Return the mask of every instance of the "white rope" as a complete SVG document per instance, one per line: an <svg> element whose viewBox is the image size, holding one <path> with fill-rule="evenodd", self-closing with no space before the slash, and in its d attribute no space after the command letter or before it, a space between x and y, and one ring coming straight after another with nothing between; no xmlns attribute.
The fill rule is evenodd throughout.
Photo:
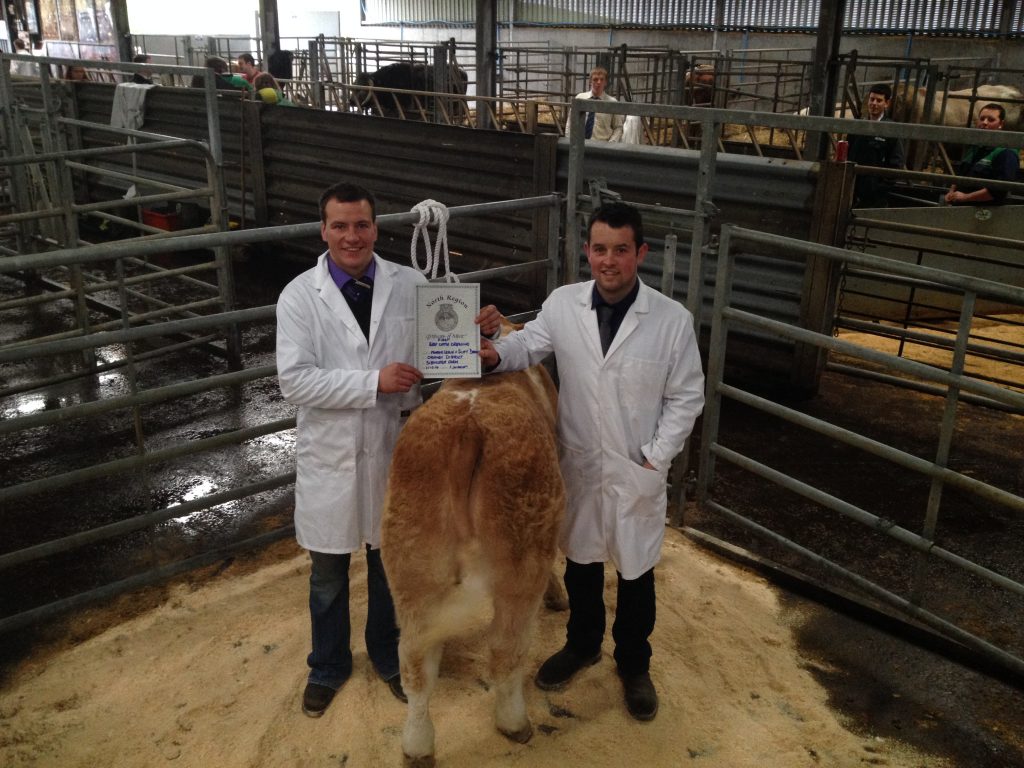
<svg viewBox="0 0 1024 768"><path fill-rule="evenodd" d="M458 276L451 272L447 236L447 223L450 215L446 206L432 199L427 199L415 205L411 210L419 213L419 221L415 224L411 242L410 255L412 266L431 279L436 279L440 262L440 255L443 248L444 262L444 278L446 282L459 282ZM422 238L425 248L426 263L423 267L419 266L417 251L418 236ZM437 225L437 233L432 253L428 227L432 222Z"/></svg>

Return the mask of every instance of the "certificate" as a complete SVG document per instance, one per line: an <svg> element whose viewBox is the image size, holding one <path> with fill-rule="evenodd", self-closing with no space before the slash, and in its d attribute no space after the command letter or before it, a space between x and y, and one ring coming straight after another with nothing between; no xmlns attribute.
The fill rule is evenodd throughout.
<svg viewBox="0 0 1024 768"><path fill-rule="evenodd" d="M417 367L426 378L477 378L481 377L479 327L473 321L479 313L480 284L417 284L416 321L416 353Z"/></svg>

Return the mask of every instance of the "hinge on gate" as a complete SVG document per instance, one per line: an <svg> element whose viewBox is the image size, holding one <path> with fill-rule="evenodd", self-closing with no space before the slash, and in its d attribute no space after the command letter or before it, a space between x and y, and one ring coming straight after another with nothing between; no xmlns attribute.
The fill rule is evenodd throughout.
<svg viewBox="0 0 1024 768"><path fill-rule="evenodd" d="M606 203L617 202L622 202L622 194L611 191L607 188L607 181L603 178L592 178L588 182L591 210L596 210Z"/></svg>

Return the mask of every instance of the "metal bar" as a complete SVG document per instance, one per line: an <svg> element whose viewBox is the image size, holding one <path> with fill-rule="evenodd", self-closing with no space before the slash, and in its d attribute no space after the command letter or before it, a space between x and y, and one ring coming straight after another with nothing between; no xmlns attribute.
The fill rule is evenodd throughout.
<svg viewBox="0 0 1024 768"><path fill-rule="evenodd" d="M208 188L191 188L159 181L148 177L135 174L127 173L104 167L68 161L67 166L73 169L96 174L96 175L139 183L158 189L162 189L173 192L191 191L197 196L209 196L212 190Z"/></svg>
<svg viewBox="0 0 1024 768"><path fill-rule="evenodd" d="M1019 394L966 377L956 377L944 370L858 345L850 342L823 335L741 310L726 308L722 311L726 317L769 332L785 338L789 338L878 363L929 381L950 385L956 383L963 389L1018 407L1024 407L1024 394Z"/></svg>
<svg viewBox="0 0 1024 768"><path fill-rule="evenodd" d="M932 555L939 559L957 566L994 584L1024 597L1024 584L961 557L950 551L936 545L933 541L895 524L890 520L873 514L857 506L818 489L724 446L716 444L709 448L716 456L776 485L843 515L877 532L882 533L918 551Z"/></svg>
<svg viewBox="0 0 1024 768"><path fill-rule="evenodd" d="M833 362L827 362L825 366L826 370L835 371L847 375L869 379L932 395L942 396L947 392L945 388L908 380L904 378ZM1024 414L1024 409L1018 408L970 393L961 393L961 400L977 405L1011 413Z"/></svg>
<svg viewBox="0 0 1024 768"><path fill-rule="evenodd" d="M853 225L867 228L921 235L949 240L968 242L972 244L998 246L1019 250L1021 243L1020 239L1006 238L980 234L973 232L963 232L924 226L859 217L854 212ZM954 180L967 180L968 177L952 177L942 175L940 178ZM1016 185L1024 189L1024 184Z"/></svg>
<svg viewBox="0 0 1024 768"><path fill-rule="evenodd" d="M143 456L133 456L83 468L58 475L43 478L0 489L0 502L8 503L40 492L58 490L85 481L122 473L140 470L153 464L243 442L251 438L289 429L295 427L295 416L251 427L243 428L218 435L150 452Z"/></svg>
<svg viewBox="0 0 1024 768"><path fill-rule="evenodd" d="M176 518L289 484L295 481L295 471L206 496L201 498L142 514L120 521L0 555L0 569L11 567L70 550L85 545L108 539Z"/></svg>
<svg viewBox="0 0 1024 768"><path fill-rule="evenodd" d="M16 431L61 423L76 419L90 418L112 411L146 405L151 405L169 400L223 387L237 386L258 379L276 375L276 365L267 365L234 372L214 375L207 378L158 387L119 397L103 399L17 417L0 421L0 435Z"/></svg>
<svg viewBox="0 0 1024 768"><path fill-rule="evenodd" d="M949 272L945 270L902 262L882 257L815 243L730 225L723 225L723 230L729 226L735 239L763 244L785 249L789 252L807 255L819 255L837 261L842 261L862 267L951 286L962 291L968 290L977 293L981 297L998 299L1011 303L1024 305L1024 288L1005 285L981 278Z"/></svg>
<svg viewBox="0 0 1024 768"><path fill-rule="evenodd" d="M22 628L31 624L99 600L108 599L119 594L164 581L173 576L217 561L232 553L267 544L294 534L294 526L290 525L188 559L154 569L143 574L127 578L102 587L11 616L0 619L0 634Z"/></svg>
<svg viewBox="0 0 1024 768"><path fill-rule="evenodd" d="M230 324L274 318L276 309L274 305L267 306L172 321L119 331L108 331L37 345L30 348L21 347L13 348L9 347L0 348L0 363L11 362L105 346L219 327Z"/></svg>
<svg viewBox="0 0 1024 768"><path fill-rule="evenodd" d="M25 383L0 390L0 397L6 397L12 395L34 390L42 387L88 377L120 368L126 364L125 359L106 363L98 364L89 369L63 373L48 378ZM216 339L220 338L219 335L208 335L202 337L192 338L182 342L162 346L157 349L135 355L136 362L172 352L207 344ZM216 348L212 349L216 353Z"/></svg>
<svg viewBox="0 0 1024 768"><path fill-rule="evenodd" d="M853 318L841 318L836 325L840 327L879 336L916 342L931 347L945 349L950 349L954 346L944 337L900 327L885 325L875 322L868 322L857 320ZM967 353L991 359L1004 360L1018 364L1024 364L1024 354L986 345L970 343L967 346ZM1019 346L1010 342L1001 342L1006 345Z"/></svg>
<svg viewBox="0 0 1024 768"><path fill-rule="evenodd" d="M928 477L940 479L945 483L990 501L1024 512L1024 499L1001 489L885 444L759 396L731 385L719 383L716 393L831 439L837 440L909 470L917 472Z"/></svg>
<svg viewBox="0 0 1024 768"><path fill-rule="evenodd" d="M1018 674L1024 674L1024 661L930 612L879 586L873 582L774 532L713 501L708 501L705 506L765 538L798 554L814 564L846 579L868 593L923 623L940 631L1010 668Z"/></svg>
<svg viewBox="0 0 1024 768"><path fill-rule="evenodd" d="M38 254L25 254L0 260L0 273L45 268L74 263L86 263L113 259L126 255L149 255L249 243L267 242L319 235L320 222L307 223L264 228L257 230L223 231L197 235L175 235L172 239L120 241L82 248L61 250ZM450 217L473 216L486 216L495 213L536 209L560 205L558 194L453 207L448 209ZM413 212L379 215L377 219L378 226L397 226L416 223L420 214Z"/></svg>
<svg viewBox="0 0 1024 768"><path fill-rule="evenodd" d="M17 165L56 160L68 160L76 158L113 155L129 153L137 153L157 149L173 148L182 146L195 147L197 143L193 140L179 139L169 139L145 144L118 145L109 147L98 147L75 150L59 151L29 155L3 156L0 160L0 165ZM92 127L97 124L80 121L71 121L82 126ZM80 166L86 168L91 168L91 166Z"/></svg>

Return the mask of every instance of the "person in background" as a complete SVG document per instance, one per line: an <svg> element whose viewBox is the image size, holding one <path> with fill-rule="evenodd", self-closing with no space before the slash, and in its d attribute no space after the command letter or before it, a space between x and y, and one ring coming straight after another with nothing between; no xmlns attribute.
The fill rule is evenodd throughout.
<svg viewBox="0 0 1024 768"><path fill-rule="evenodd" d="M979 146L975 145L968 148L957 169L957 175L993 180L1016 181L1020 167L1018 150L1000 147ZM955 183L945 195L945 201L952 205L1003 205L1008 195L1008 190L988 187L983 185L962 184L960 189ZM1006 114L1004 106L996 103L987 103L980 109L976 121L976 128L986 130L1002 130L1005 124Z"/></svg>
<svg viewBox="0 0 1024 768"><path fill-rule="evenodd" d="M134 72L132 77L131 82L135 84L145 84L152 85L153 81L151 74L148 70ZM138 64L146 64L150 63L150 56L144 53L140 53L133 56L132 62Z"/></svg>
<svg viewBox="0 0 1024 768"><path fill-rule="evenodd" d="M616 142L621 141L624 121L624 115L613 115L606 113L587 113L585 125L585 138L603 141ZM615 98L606 93L606 88L608 84L608 71L602 67L595 67L590 74L590 90L577 94L576 99L592 99L615 102ZM571 114L566 124L565 133L568 139L571 135L573 118Z"/></svg>
<svg viewBox="0 0 1024 768"><path fill-rule="evenodd" d="M86 69L79 65L66 65L63 79L71 81L88 81L91 79Z"/></svg>
<svg viewBox="0 0 1024 768"><path fill-rule="evenodd" d="M279 82L292 80L294 76L293 71L293 62L294 54L288 50L280 50L279 43L275 42L271 44L270 54L267 58L267 71Z"/></svg>
<svg viewBox="0 0 1024 768"><path fill-rule="evenodd" d="M238 72L244 77L247 82L252 83L261 70L256 66L255 61L252 55L248 53L243 53L238 56L236 64Z"/></svg>
<svg viewBox="0 0 1024 768"><path fill-rule="evenodd" d="M213 70L215 74L215 85L217 89L226 90L251 90L251 85L240 75L230 73L230 67L227 61L221 57L211 56L205 59L204 66ZM191 87L203 88L205 84L205 78L200 75L194 75L191 81Z"/></svg>
<svg viewBox="0 0 1024 768"><path fill-rule="evenodd" d="M29 61L12 60L10 66L10 71L12 75L27 77L39 77L39 72L38 65ZM17 36L14 40L14 53L18 55L27 56L31 55L29 48L23 39Z"/></svg>
<svg viewBox="0 0 1024 768"><path fill-rule="evenodd" d="M668 471L704 407L704 379L692 315L680 303L643 284L637 272L647 252L640 212L635 207L618 202L602 206L591 215L585 251L594 280L556 289L543 303L540 313L521 329L493 342L481 340L481 361L487 371L521 370L555 353L559 377L558 430L562 471L566 486L566 511L559 544L566 556L565 582L570 606L565 646L541 665L534 681L543 690L561 690L578 672L600 661L606 622L604 599L604 562L611 561L617 572L617 597L612 631L614 657L629 715L642 722L655 718L659 699L649 671L652 651L649 639L655 625L655 565L659 561L665 526ZM487 307L480 312L481 329L495 322Z"/></svg>
<svg viewBox="0 0 1024 768"><path fill-rule="evenodd" d="M291 102L286 99L280 86L273 76L268 73L261 72L254 79L252 85L255 93L264 103L291 106Z"/></svg>
<svg viewBox="0 0 1024 768"><path fill-rule="evenodd" d="M904 164L904 153L900 140L896 138L849 134L848 160L857 164L887 168L900 169ZM853 206L857 208L874 208L887 206L892 184L890 180L879 176L857 175L855 182ZM867 95L865 113L862 119L881 122L890 120L888 115L892 100L892 90L888 84L876 84L871 87Z"/></svg>

